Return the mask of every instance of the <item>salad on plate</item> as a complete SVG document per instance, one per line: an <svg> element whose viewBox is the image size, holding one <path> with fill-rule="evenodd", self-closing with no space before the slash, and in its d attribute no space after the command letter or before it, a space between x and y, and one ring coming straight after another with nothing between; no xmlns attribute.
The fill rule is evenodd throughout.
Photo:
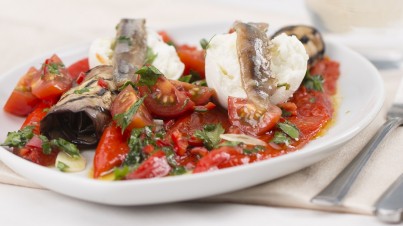
<svg viewBox="0 0 403 226"><path fill-rule="evenodd" d="M93 161L93 169L90 176L96 179L109 178L116 180L126 180L162 177L211 171L266 160L298 150L324 132L334 117L335 105L332 98L337 93L337 81L340 74L338 63L325 55L325 45L320 33L313 27L302 25L284 27L269 37L267 31L269 26L265 23L245 23L237 21L228 30L210 37L201 37L200 47L177 43L164 31L157 32L147 27L145 19L122 19L116 27L116 36L112 38L101 38L93 41L89 49L88 58L81 59L71 65L65 65L56 54L46 59L40 68L31 67L21 78L4 106L6 112L26 118L20 130L8 133L7 138L2 144L15 154L29 161L45 166L54 167L64 172L77 172L85 169L86 161ZM95 150L94 159L85 159L81 152Z"/></svg>

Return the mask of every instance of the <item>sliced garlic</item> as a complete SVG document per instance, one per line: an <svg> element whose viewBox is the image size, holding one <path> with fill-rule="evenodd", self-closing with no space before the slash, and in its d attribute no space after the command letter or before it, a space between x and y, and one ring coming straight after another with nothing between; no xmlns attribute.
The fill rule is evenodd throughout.
<svg viewBox="0 0 403 226"><path fill-rule="evenodd" d="M263 141L254 137L248 135L242 134L221 134L220 137L222 139L229 141L241 142L245 144L252 145L257 145L266 146L267 144Z"/></svg>
<svg viewBox="0 0 403 226"><path fill-rule="evenodd" d="M80 154L78 158L73 158L62 151L60 151L57 156L56 158L55 165L56 168L63 172L77 172L82 171L85 169L86 165L86 159L81 155Z"/></svg>

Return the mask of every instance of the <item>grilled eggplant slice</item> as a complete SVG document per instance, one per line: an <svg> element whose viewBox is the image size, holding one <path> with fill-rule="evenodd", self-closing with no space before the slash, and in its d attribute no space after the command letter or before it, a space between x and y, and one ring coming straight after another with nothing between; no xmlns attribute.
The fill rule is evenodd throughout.
<svg viewBox="0 0 403 226"><path fill-rule="evenodd" d="M51 108L45 118L41 121L40 128L42 133L50 139L61 137L69 141L82 147L88 147L96 145L101 136L105 126L109 124L111 120L110 107L116 91L116 87L112 77L113 66L97 66L88 72L85 80L79 85L71 89L64 94L56 105ZM104 81L102 87L98 81L101 79ZM105 82L107 85L105 88Z"/></svg>

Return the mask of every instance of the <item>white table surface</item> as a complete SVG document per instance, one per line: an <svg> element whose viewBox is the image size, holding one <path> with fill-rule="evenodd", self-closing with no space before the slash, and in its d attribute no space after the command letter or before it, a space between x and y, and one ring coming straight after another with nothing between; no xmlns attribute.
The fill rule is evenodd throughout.
<svg viewBox="0 0 403 226"><path fill-rule="evenodd" d="M2 55L0 66L0 74L17 65L22 61L32 58L39 54L61 46L105 36L118 19L125 16L149 18L149 23L157 27L171 27L177 25L179 20L181 24L190 24L194 21L206 21L243 19L252 21L256 21L266 15L277 15L276 20L284 22L302 22L307 20L307 14L302 1L297 0L275 1L261 1L255 0L243 1L239 0L233 1L231 6L227 6L229 0L207 1L187 1L183 0L173 1L152 0L146 1L98 1L90 0L54 1L38 0L34 1L14 0L0 0L0 26L1 34L0 51ZM202 204L193 202L137 207L124 207L108 206L90 203L63 196L46 190L25 188L0 183L0 226L17 225L99 225L220 225L340 225L380 225L381 223L371 216L331 213L307 210L234 204ZM185 4L190 4L195 7L195 12L181 12L181 7ZM196 13L202 10L206 11L213 9L210 15ZM229 11L232 6L234 12Z"/></svg>

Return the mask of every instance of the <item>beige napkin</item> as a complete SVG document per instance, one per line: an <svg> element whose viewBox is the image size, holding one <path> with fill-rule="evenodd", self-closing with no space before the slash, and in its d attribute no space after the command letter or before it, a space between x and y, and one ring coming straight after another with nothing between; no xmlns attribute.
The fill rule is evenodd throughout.
<svg viewBox="0 0 403 226"><path fill-rule="evenodd" d="M50 11L46 14L40 13L48 4L46 0L20 2L21 0L8 0L7 6L11 10L4 10L0 12L0 25L2 30L8 30L7 35L3 34L0 50L8 53L8 57L3 59L0 68L0 74L31 57L35 57L45 51L52 51L57 47L61 45L109 35L109 31L121 17L146 17L152 26L162 28L190 24L210 23L219 20L232 21L236 19L248 21L268 21L278 26L294 23L304 23L307 19L305 14L277 12L281 7L273 7L281 1L267 1L267 4L273 4L272 11L266 11L269 7L258 9L241 5L228 5L221 3L211 4L215 1L197 0L190 4L184 0L173 1L151 0L132 1L128 0L104 2L98 1L85 1L75 0L59 2L59 11ZM386 94L387 99L383 108L377 118L355 138L345 145L334 155L312 166L291 175L255 187L232 193L209 198L208 201L220 202L225 201L231 202L318 209L325 209L310 204L309 200L331 181L350 160L354 157L381 125L384 121L384 117L396 90L399 79L403 74L403 70L390 70L381 72L385 82ZM330 209L331 210L367 214L371 214L373 204L381 194L403 171L403 152L399 149L403 149L403 129L398 128L372 157L344 202L344 207ZM0 162L0 182L10 184L38 188L35 184L15 174ZM66 17L59 16L66 12ZM92 15L91 19L85 15ZM70 12L75 12L73 17ZM14 8L19 10L14 12ZM30 41L26 41L28 36Z"/></svg>

